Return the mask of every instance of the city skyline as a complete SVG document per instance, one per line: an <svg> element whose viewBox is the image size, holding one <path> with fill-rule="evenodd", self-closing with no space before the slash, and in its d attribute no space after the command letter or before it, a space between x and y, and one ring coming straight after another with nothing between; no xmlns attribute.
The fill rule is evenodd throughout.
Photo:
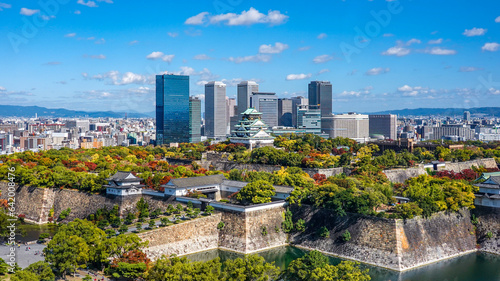
<svg viewBox="0 0 500 281"><path fill-rule="evenodd" d="M2 26L0 32L3 42L0 57L6 66L0 70L0 104L27 105L84 110L154 112L155 100L154 76L165 72L190 76L190 95L204 98L204 84L209 81L221 81L227 84L227 97L236 98L236 86L240 81L253 80L266 92L275 92L279 98L290 98L298 95L307 96L307 83L315 80L332 82L333 112L373 112L390 109L429 107L463 107L500 106L500 80L498 63L500 43L500 4L494 1L486 1L480 5L463 1L445 1L431 5L408 1L319 1L301 8L277 2L256 1L252 2L233 1L231 5L223 1L200 3L195 7L187 3L172 2L131 4L108 1L54 1L51 7L42 6L36 1L17 2L1 0L0 11Z"/></svg>

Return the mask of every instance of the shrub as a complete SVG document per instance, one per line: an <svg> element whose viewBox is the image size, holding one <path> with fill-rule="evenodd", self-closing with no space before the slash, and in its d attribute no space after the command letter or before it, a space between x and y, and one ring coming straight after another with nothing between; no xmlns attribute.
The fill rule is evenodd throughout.
<svg viewBox="0 0 500 281"><path fill-rule="evenodd" d="M263 225L261 233L264 237L265 236L269 233L267 233L267 228L268 227L264 226Z"/></svg>
<svg viewBox="0 0 500 281"><path fill-rule="evenodd" d="M293 229L292 212L289 210L287 210L284 215L284 220L282 223L282 228L284 233L288 233Z"/></svg>
<svg viewBox="0 0 500 281"><path fill-rule="evenodd" d="M490 239L493 237L493 233L490 231L491 232L487 232L486 236L489 240Z"/></svg>
<svg viewBox="0 0 500 281"><path fill-rule="evenodd" d="M205 214L211 215L215 209L214 208L213 206L208 205L205 209Z"/></svg>
<svg viewBox="0 0 500 281"><path fill-rule="evenodd" d="M319 236L323 238L329 238L330 234L330 233L327 227L324 226L320 228L318 232Z"/></svg>
<svg viewBox="0 0 500 281"><path fill-rule="evenodd" d="M124 224L125 225L121 225L118 231L119 231L120 234L123 234L127 232L128 230L128 226Z"/></svg>
<svg viewBox="0 0 500 281"><path fill-rule="evenodd" d="M225 227L225 223L222 221L220 221L217 226L218 231L219 230L221 230Z"/></svg>
<svg viewBox="0 0 500 281"><path fill-rule="evenodd" d="M140 231L142 228L142 224L143 223L140 222L136 223L136 227L137 231Z"/></svg>
<svg viewBox="0 0 500 281"><path fill-rule="evenodd" d="M152 219L150 220L148 226L149 224L149 228L153 229L155 226L156 225L155 220Z"/></svg>
<svg viewBox="0 0 500 281"><path fill-rule="evenodd" d="M347 229L342 235L342 239L345 243L346 242L351 240L351 235L349 231Z"/></svg>
<svg viewBox="0 0 500 281"><path fill-rule="evenodd" d="M304 232L305 230L305 221L303 219L299 219L295 224L295 230L300 232Z"/></svg>

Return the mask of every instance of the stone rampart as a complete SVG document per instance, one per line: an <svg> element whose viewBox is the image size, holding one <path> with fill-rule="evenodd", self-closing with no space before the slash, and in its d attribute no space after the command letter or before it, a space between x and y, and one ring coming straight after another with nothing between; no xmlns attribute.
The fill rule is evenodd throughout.
<svg viewBox="0 0 500 281"><path fill-rule="evenodd" d="M210 216L200 218L182 223L156 229L138 234L139 237L145 241L149 241L148 248L145 249L145 253L154 260L164 255L169 257L171 254L182 255L218 248L219 239L219 231L216 226L221 220L222 213L215 213Z"/></svg>
<svg viewBox="0 0 500 281"><path fill-rule="evenodd" d="M478 206L471 212L476 216L478 221L476 233L477 238L477 242L479 246L481 251L483 251L500 255L500 208L484 207Z"/></svg>
<svg viewBox="0 0 500 281"><path fill-rule="evenodd" d="M425 169L422 167L414 167L416 168L398 169L388 170L384 170L383 172L391 182L399 183L403 183L408 179L413 177L417 177L426 173Z"/></svg>
<svg viewBox="0 0 500 281"><path fill-rule="evenodd" d="M306 221L306 231L302 233L295 233L291 235L290 242L297 246L312 249L316 249L329 254L399 271L404 270L469 252L475 251L475 238L468 211L464 210L459 213L438 213L427 219L417 218L410 220L392 220L351 214L341 217L335 216L331 211L309 207L297 208L293 207L294 220L301 218ZM323 226L327 227L330 233L328 238L319 237L318 230ZM348 230L352 238L348 241L343 241L342 236Z"/></svg>
<svg viewBox="0 0 500 281"><path fill-rule="evenodd" d="M456 173L458 173L466 169L471 169L473 166L476 167L482 166L486 168L498 168L497 164L493 158L487 158L483 159L477 159L469 161L461 162L446 162L444 167L443 170L447 170L452 171Z"/></svg>

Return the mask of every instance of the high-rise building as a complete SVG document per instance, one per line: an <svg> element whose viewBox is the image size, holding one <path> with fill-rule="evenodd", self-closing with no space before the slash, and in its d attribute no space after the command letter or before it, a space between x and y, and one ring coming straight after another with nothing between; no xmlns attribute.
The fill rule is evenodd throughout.
<svg viewBox="0 0 500 281"><path fill-rule="evenodd" d="M297 129L303 129L307 133L317 134L321 134L321 114L319 106L300 105L297 110Z"/></svg>
<svg viewBox="0 0 500 281"><path fill-rule="evenodd" d="M464 118L463 118L465 122L467 122L471 121L471 115L469 111L464 111Z"/></svg>
<svg viewBox="0 0 500 281"><path fill-rule="evenodd" d="M174 75L168 74L166 75L156 75L156 141L158 145L182 142L189 142L190 113L189 106L189 76L183 75Z"/></svg>
<svg viewBox="0 0 500 281"><path fill-rule="evenodd" d="M330 116L332 116L332 84L328 81L311 81L308 86L308 91L309 105L320 106L322 120L321 123L322 128L322 132L326 133L330 135L332 133L329 131L332 127Z"/></svg>
<svg viewBox="0 0 500 281"><path fill-rule="evenodd" d="M308 91L309 105L319 105L320 107L322 117L326 117L331 116L332 112L332 86L330 82L326 81L311 81L308 87Z"/></svg>
<svg viewBox="0 0 500 281"><path fill-rule="evenodd" d="M297 127L297 111L299 106L304 105L308 105L308 98L306 98L301 96L291 97L292 103L292 125L293 127Z"/></svg>
<svg viewBox="0 0 500 281"><path fill-rule="evenodd" d="M350 138L355 140L359 142L365 142L369 135L369 120L368 115L365 115L353 113L347 114L333 115L330 117L326 117L321 119L322 124L325 119L329 121L328 123L330 127L328 131L331 138L339 137Z"/></svg>
<svg viewBox="0 0 500 281"><path fill-rule="evenodd" d="M254 92L251 98L251 107L256 109L257 111L262 113L261 120L270 127L278 126L278 99L275 93L259 92ZM238 108L239 111L239 105Z"/></svg>
<svg viewBox="0 0 500 281"><path fill-rule="evenodd" d="M225 138L227 131L226 101L226 84L218 81L213 81L205 84L205 135L210 138Z"/></svg>
<svg viewBox="0 0 500 281"><path fill-rule="evenodd" d="M189 142L192 143L196 143L201 142L201 100L195 97L190 97L189 100Z"/></svg>
<svg viewBox="0 0 500 281"><path fill-rule="evenodd" d="M386 139L390 139L395 140L397 139L397 115L384 114L382 115L369 115L369 135L372 137L378 136L382 136Z"/></svg>
<svg viewBox="0 0 500 281"><path fill-rule="evenodd" d="M237 107L236 106L236 99L234 98L230 98L226 97L226 122L227 126L226 133L229 134L230 132L231 120L236 114Z"/></svg>
<svg viewBox="0 0 500 281"><path fill-rule="evenodd" d="M278 99L278 122L279 126L285 126L289 127L293 126L292 121L292 117L293 111L292 109L293 105L293 101L290 99L285 98L281 99Z"/></svg>
<svg viewBox="0 0 500 281"><path fill-rule="evenodd" d="M241 81L237 86L237 106L238 106L236 115L240 118L242 113L246 111L247 108L251 107L250 104L250 98L253 92L258 92L259 88L259 86L256 82L252 81Z"/></svg>

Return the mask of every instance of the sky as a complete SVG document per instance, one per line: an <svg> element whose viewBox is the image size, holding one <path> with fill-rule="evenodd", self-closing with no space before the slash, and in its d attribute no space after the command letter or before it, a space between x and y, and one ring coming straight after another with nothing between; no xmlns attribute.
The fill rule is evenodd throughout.
<svg viewBox="0 0 500 281"><path fill-rule="evenodd" d="M333 113L352 112L367 112L426 107L455 107L462 108L500 106L500 0L479 1L451 0L436 1L336 0L303 2L230 0L190 1L43 0L38 1L16 0L0 0L0 104L11 105L39 106L91 111L154 112L155 98L154 75L166 73L190 75L190 95L204 98L204 83L215 80L227 83L227 97L236 97L236 85L243 80L253 80L259 83L259 91L274 92L280 97L307 96L307 83L315 80L330 81L333 86Z"/></svg>

